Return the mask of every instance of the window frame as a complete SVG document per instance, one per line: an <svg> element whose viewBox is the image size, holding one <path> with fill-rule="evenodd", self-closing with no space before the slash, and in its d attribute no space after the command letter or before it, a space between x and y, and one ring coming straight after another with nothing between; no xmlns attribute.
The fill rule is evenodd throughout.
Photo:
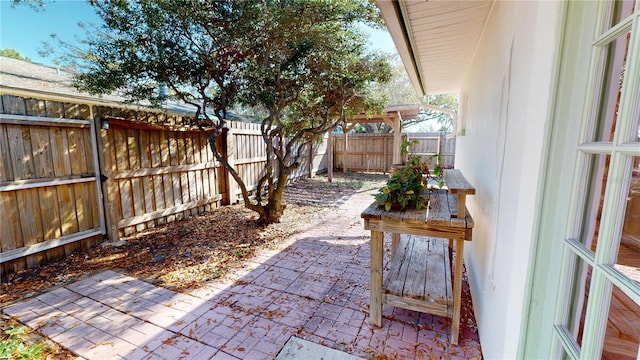
<svg viewBox="0 0 640 360"><path fill-rule="evenodd" d="M580 107L576 107L570 112L576 116L580 110L580 130L577 145L573 147L575 163L567 227L566 228L558 294L556 304L556 314L553 326L557 341L553 352L559 357L564 352L572 359L601 357L613 285L617 287L633 300L636 304L640 304L640 286L611 266L616 262L624 218L619 215L624 206L629 187L632 156L640 156L640 143L631 141L638 128L639 99L640 76L640 2L636 2L634 13L609 29L607 25L613 15L613 2L597 2L597 10L583 13L585 23L593 23L593 33L582 33L594 39L591 45L589 63L587 74L575 74L587 77L587 92ZM605 82L606 63L603 59L603 48L630 29L631 35L626 63L625 78L622 88L613 141L592 141L597 131L600 99ZM589 183L591 176L589 158L594 155L610 155L610 160L598 234L598 245L594 253L578 240L582 229L585 225L582 211L587 205L589 198ZM591 266L591 279L580 347L566 325L570 319L571 308L582 308L574 303L580 299L572 299L573 280L580 277L578 259Z"/></svg>

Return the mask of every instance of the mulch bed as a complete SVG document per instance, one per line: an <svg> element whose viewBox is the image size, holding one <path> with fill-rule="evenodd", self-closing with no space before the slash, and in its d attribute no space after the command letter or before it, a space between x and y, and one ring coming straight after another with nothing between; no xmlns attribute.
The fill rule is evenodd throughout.
<svg viewBox="0 0 640 360"><path fill-rule="evenodd" d="M308 224L323 211L329 209L339 200L356 192L375 189L381 186L387 177L381 174L337 173L330 184L325 176L297 180L287 188L285 196L287 207L280 223L262 226L257 223L257 214L239 205L226 206L196 217L176 222L129 237L119 246L113 246L107 243L72 255L62 260L43 266L7 276L0 284L0 307L28 297L35 296L51 288L71 283L91 273L111 269L175 291L182 292L199 287L209 280L222 276L244 258L249 257L262 248L277 248L278 244Z"/></svg>

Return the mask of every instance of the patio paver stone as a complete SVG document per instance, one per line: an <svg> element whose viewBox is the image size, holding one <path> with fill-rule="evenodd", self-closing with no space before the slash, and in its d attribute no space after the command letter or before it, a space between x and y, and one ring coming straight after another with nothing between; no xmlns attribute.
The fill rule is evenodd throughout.
<svg viewBox="0 0 640 360"><path fill-rule="evenodd" d="M383 323L380 329L368 324L369 286L369 232L364 230L359 214L372 201L371 192L361 192L338 204L321 216L304 231L289 238L280 251L264 250L247 262L246 266L223 279L214 280L187 294L167 290L115 271L105 271L2 309L5 314L16 318L85 359L274 359L293 336L362 358L386 357L402 359L455 358L481 358L480 345L469 300L464 302L459 347L449 344L449 319L383 305ZM462 296L469 296L466 284ZM385 239L385 246L390 247L390 239Z"/></svg>

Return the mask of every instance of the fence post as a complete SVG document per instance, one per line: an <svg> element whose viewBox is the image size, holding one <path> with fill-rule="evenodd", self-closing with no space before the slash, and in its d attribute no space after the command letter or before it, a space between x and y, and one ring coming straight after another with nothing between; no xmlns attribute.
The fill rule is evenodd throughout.
<svg viewBox="0 0 640 360"><path fill-rule="evenodd" d="M348 145L348 129L346 129L346 131L344 134L344 149L342 157L343 165L343 173L346 174L347 172L347 165Z"/></svg>
<svg viewBox="0 0 640 360"><path fill-rule="evenodd" d="M383 137L383 162L382 160L383 166L383 174L386 174L387 172L387 136Z"/></svg>
<svg viewBox="0 0 640 360"><path fill-rule="evenodd" d="M105 211L106 229L107 237L111 242L115 242L119 240L118 222L119 218L117 209L119 201L116 197L117 193L116 184L116 180L113 178L115 169L115 164L111 155L114 150L114 145L109 135L113 130L101 129L100 126L96 126L97 137L97 150L100 164L102 164L102 168L95 172L105 175L106 180L102 182L103 198L103 203Z"/></svg>
<svg viewBox="0 0 640 360"><path fill-rule="evenodd" d="M393 132L394 139L393 152L393 164L404 164L400 150L401 145L402 141L402 134L401 121L399 116L394 119Z"/></svg>

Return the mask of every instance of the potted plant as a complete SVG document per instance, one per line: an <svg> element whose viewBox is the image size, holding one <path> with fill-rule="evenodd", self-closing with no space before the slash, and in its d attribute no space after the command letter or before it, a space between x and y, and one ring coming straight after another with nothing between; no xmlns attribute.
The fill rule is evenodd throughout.
<svg viewBox="0 0 640 360"><path fill-rule="evenodd" d="M382 207L387 211L396 210L403 210L408 207L418 209L426 208L427 202L424 196L423 192L429 185L428 180L434 176L440 177L440 169L438 165L434 168L434 172L433 176L430 172L427 164L421 161L419 156L410 155L406 148L415 144L417 141L413 141L404 141L402 144L402 154L407 156L406 165L396 168L387 182L375 195L375 204ZM443 186L440 180L438 185Z"/></svg>

